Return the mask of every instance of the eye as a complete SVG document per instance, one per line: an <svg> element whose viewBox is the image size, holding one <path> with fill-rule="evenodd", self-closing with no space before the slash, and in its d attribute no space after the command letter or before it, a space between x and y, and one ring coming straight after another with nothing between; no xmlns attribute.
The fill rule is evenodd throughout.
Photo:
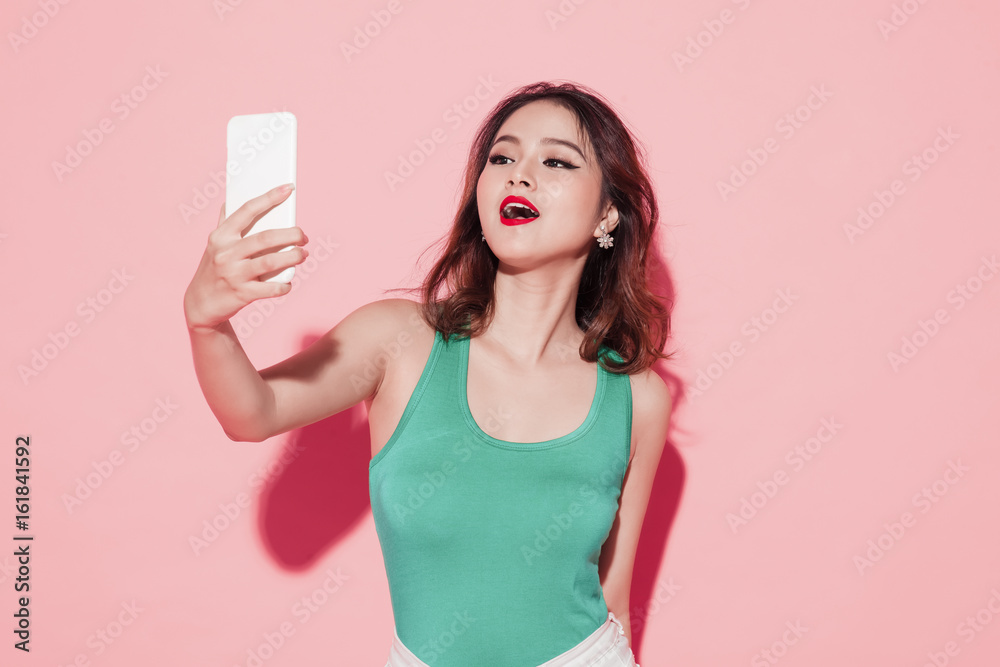
<svg viewBox="0 0 1000 667"><path fill-rule="evenodd" d="M488 163L496 165L503 165L512 161L510 158L499 153L495 153L488 158ZM566 169L575 169L579 168L575 165L566 161L553 158L544 161L543 164L553 163L553 167L559 166ZM509 162L500 162L504 160Z"/></svg>
<svg viewBox="0 0 1000 667"><path fill-rule="evenodd" d="M545 164L551 162L560 164L569 169L574 169L578 168L578 167L568 162L552 158L554 159L545 160Z"/></svg>

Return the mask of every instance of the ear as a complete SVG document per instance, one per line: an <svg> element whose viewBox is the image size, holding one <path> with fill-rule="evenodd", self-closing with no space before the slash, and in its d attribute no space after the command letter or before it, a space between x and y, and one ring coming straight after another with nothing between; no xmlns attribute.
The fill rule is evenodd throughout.
<svg viewBox="0 0 1000 667"><path fill-rule="evenodd" d="M598 223L597 227L594 232L594 237L597 238L601 237L603 233L600 228L601 223L604 225L605 231L610 232L617 226L619 220L619 216L617 208L613 203L609 203L606 208L603 216Z"/></svg>

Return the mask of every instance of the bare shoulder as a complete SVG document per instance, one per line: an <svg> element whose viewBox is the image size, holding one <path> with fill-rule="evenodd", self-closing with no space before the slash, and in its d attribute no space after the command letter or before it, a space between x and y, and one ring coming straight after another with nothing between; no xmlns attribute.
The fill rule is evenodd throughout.
<svg viewBox="0 0 1000 667"><path fill-rule="evenodd" d="M393 385L397 369L407 367L416 347L414 343L425 339L423 332L429 327L422 322L417 304L403 299L385 299L364 304L352 311L324 335L300 352L260 371L260 376L274 392L274 406L269 415L262 416L253 436L263 439L313 423L364 401L369 405L386 382Z"/></svg>
<svg viewBox="0 0 1000 667"><path fill-rule="evenodd" d="M392 323L390 330L390 339L403 344L399 339L411 336L421 340L432 340L434 336L434 329L423 318L421 314L421 306L418 302L402 298L394 298L381 301L386 312L386 316Z"/></svg>
<svg viewBox="0 0 1000 667"><path fill-rule="evenodd" d="M375 393L379 393L384 383L406 382L416 369L418 376L433 344L435 330L423 319L418 302L403 298L390 298L369 303L356 311L360 316L362 310L367 311L362 316L371 328L370 334L377 342L376 356L383 372Z"/></svg>
<svg viewBox="0 0 1000 667"><path fill-rule="evenodd" d="M666 439L668 425L672 408L672 397L666 384L660 376L651 368L630 376L630 383L632 390L632 437L631 444L632 458L646 448L651 451L642 452L645 459L647 454L658 460Z"/></svg>
<svg viewBox="0 0 1000 667"><path fill-rule="evenodd" d="M358 327L366 329L372 339L383 345L399 342L409 336L425 334L431 328L422 318L420 312L420 304L414 301L402 298L389 298L375 301L362 305L350 314L349 318L355 321Z"/></svg>
<svg viewBox="0 0 1000 667"><path fill-rule="evenodd" d="M414 301L402 298L386 298L366 303L356 309L354 313L363 314L375 323L380 321L385 324L392 324L401 319L405 319L417 311L418 304Z"/></svg>

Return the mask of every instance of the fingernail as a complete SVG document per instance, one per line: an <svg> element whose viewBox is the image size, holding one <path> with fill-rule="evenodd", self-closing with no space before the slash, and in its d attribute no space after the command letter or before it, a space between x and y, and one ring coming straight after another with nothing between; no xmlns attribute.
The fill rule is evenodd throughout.
<svg viewBox="0 0 1000 667"><path fill-rule="evenodd" d="M280 192L285 193L283 192L288 192L294 189L294 184L290 183L285 184L280 187Z"/></svg>

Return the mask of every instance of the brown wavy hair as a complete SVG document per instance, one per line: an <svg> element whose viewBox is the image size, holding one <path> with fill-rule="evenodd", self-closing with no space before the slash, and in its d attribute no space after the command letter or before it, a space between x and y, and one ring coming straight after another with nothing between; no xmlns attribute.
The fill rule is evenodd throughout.
<svg viewBox="0 0 1000 667"><path fill-rule="evenodd" d="M576 322L586 334L580 348L580 357L589 362L597 362L601 344L605 345L620 356L621 362L602 355L603 366L611 372L633 374L649 368L658 359L670 359L674 354L661 352L670 333L670 311L672 304L651 291L647 271L649 252L659 215L655 194L645 166L645 155L637 141L607 101L590 88L574 83L536 82L513 91L492 109L475 135L465 171L461 199L450 231L430 247L445 242L444 251L417 289L421 292L421 315L426 322L447 338L454 334L475 336L487 330L494 313L494 284L499 260L482 240L477 197L477 184L500 126L518 109L537 100L550 100L573 112L596 154L602 177L602 207L612 201L620 214L612 247L603 250L595 241L583 269L576 302ZM439 298L443 286L448 294Z"/></svg>

